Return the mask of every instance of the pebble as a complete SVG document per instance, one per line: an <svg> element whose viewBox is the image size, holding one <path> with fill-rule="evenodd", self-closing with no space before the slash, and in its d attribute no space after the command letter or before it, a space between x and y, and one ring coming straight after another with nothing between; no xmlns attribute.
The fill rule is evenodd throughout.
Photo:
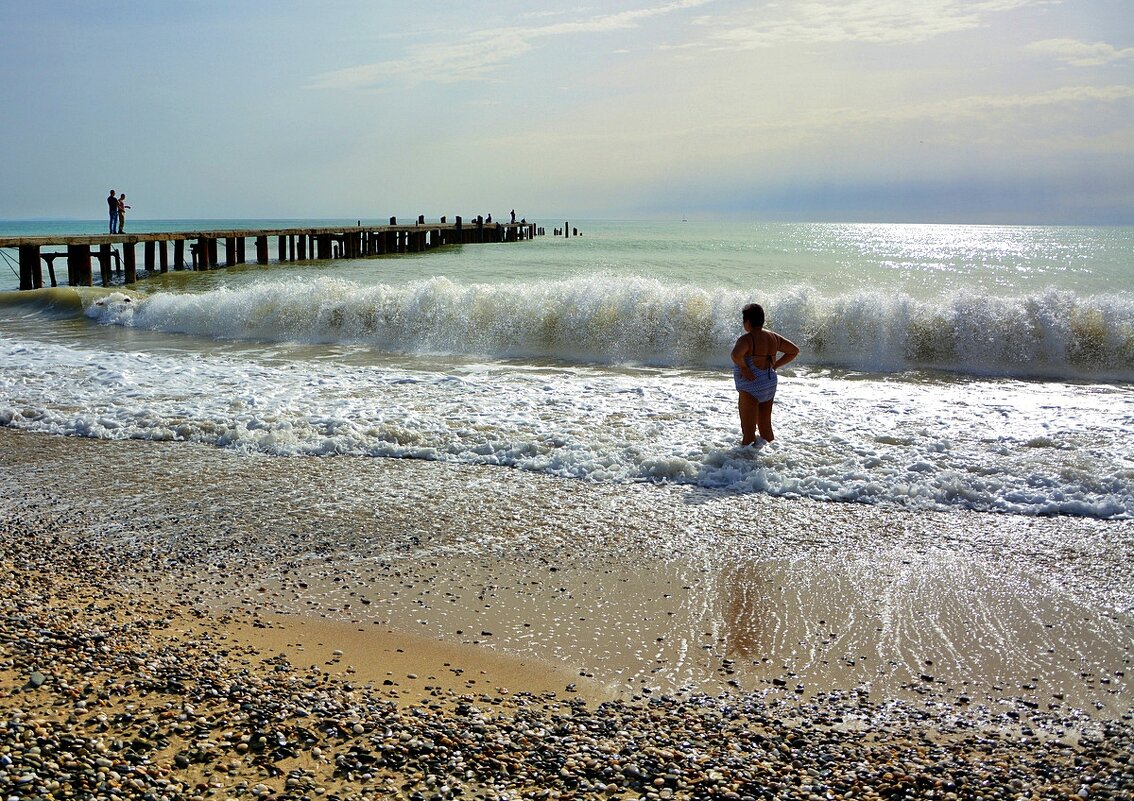
<svg viewBox="0 0 1134 801"><path fill-rule="evenodd" d="M47 529L32 529L0 512L0 559L8 579L0 589L0 660L39 691L29 694L12 685L0 687L0 783L6 798L225 799L325 798L346 801L381 798L436 799L767 799L917 798L970 799L1048 798L1119 799L1134 795L1134 713L1117 720L1022 705L1011 713L931 695L921 702L877 699L860 692L677 694L643 691L636 699L591 703L577 694L481 693L435 689L427 703L399 704L381 687L360 686L313 666L294 665L281 656L262 662L225 638L225 621L218 621L208 637L172 637L170 633L208 615L170 600L133 598L123 582L140 574ZM76 606L76 596L115 599Z"/></svg>

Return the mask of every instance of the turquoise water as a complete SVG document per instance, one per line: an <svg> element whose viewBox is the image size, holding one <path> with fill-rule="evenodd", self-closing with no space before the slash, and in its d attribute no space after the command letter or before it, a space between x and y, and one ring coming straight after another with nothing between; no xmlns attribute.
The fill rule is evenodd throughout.
<svg viewBox="0 0 1134 801"><path fill-rule="evenodd" d="M719 489L940 509L959 507L1014 513L1127 517L1134 513L1134 469L1126 434L1134 427L1134 229L994 226L582 222L578 238L544 236L530 242L455 247L407 256L257 266L147 277L128 288L0 293L0 423L66 435L189 441L278 456L406 457L506 466L590 481L683 483ZM776 443L757 456L735 447L739 434L727 352L740 332L739 308L752 300L766 305L770 326L801 346L802 356L781 374ZM134 231L302 225L303 221L130 221ZM0 235L82 232L76 224L0 223ZM549 233L565 221L539 221Z"/></svg>

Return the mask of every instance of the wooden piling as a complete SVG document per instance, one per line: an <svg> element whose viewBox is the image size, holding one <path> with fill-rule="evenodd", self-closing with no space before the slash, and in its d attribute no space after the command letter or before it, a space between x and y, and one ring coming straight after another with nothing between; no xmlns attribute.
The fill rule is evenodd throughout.
<svg viewBox="0 0 1134 801"><path fill-rule="evenodd" d="M131 284L137 283L135 243L129 242L125 242L122 246L123 263L124 273L124 283Z"/></svg>
<svg viewBox="0 0 1134 801"><path fill-rule="evenodd" d="M68 245L67 249L68 269L68 283L74 285L93 286L91 271L91 251L89 245Z"/></svg>
<svg viewBox="0 0 1134 801"><path fill-rule="evenodd" d="M40 257L40 247L32 245L20 245L19 250L20 290L37 289L42 287L42 277Z"/></svg>
<svg viewBox="0 0 1134 801"><path fill-rule="evenodd" d="M111 260L111 247L108 243L99 246L98 258L100 266L101 282L103 287L109 287L112 283Z"/></svg>

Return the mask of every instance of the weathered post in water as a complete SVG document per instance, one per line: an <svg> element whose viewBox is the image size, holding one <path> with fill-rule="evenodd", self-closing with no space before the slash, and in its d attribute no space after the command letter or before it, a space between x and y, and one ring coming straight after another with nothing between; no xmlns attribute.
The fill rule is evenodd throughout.
<svg viewBox="0 0 1134 801"><path fill-rule="evenodd" d="M136 270L136 264L135 243L131 242L123 242L122 247L124 270L124 283L129 284L136 283L137 279Z"/></svg>
<svg viewBox="0 0 1134 801"><path fill-rule="evenodd" d="M73 286L78 285L92 286L91 257L91 251L89 245L67 245L68 283Z"/></svg>
<svg viewBox="0 0 1134 801"><path fill-rule="evenodd" d="M111 285L111 246L108 244L99 245L98 261L99 259L102 286L107 287Z"/></svg>
<svg viewBox="0 0 1134 801"><path fill-rule="evenodd" d="M19 248L20 290L42 288L42 269L40 261L40 250L39 246L21 245Z"/></svg>

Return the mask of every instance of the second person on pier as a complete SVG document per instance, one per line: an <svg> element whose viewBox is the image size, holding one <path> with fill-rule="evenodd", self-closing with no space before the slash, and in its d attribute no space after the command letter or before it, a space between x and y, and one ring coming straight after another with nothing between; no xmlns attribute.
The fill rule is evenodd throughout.
<svg viewBox="0 0 1134 801"><path fill-rule="evenodd" d="M118 220L118 233L125 233L124 229L126 214L126 209L132 208L125 203L126 197L125 193L122 193L119 197L117 202Z"/></svg>

